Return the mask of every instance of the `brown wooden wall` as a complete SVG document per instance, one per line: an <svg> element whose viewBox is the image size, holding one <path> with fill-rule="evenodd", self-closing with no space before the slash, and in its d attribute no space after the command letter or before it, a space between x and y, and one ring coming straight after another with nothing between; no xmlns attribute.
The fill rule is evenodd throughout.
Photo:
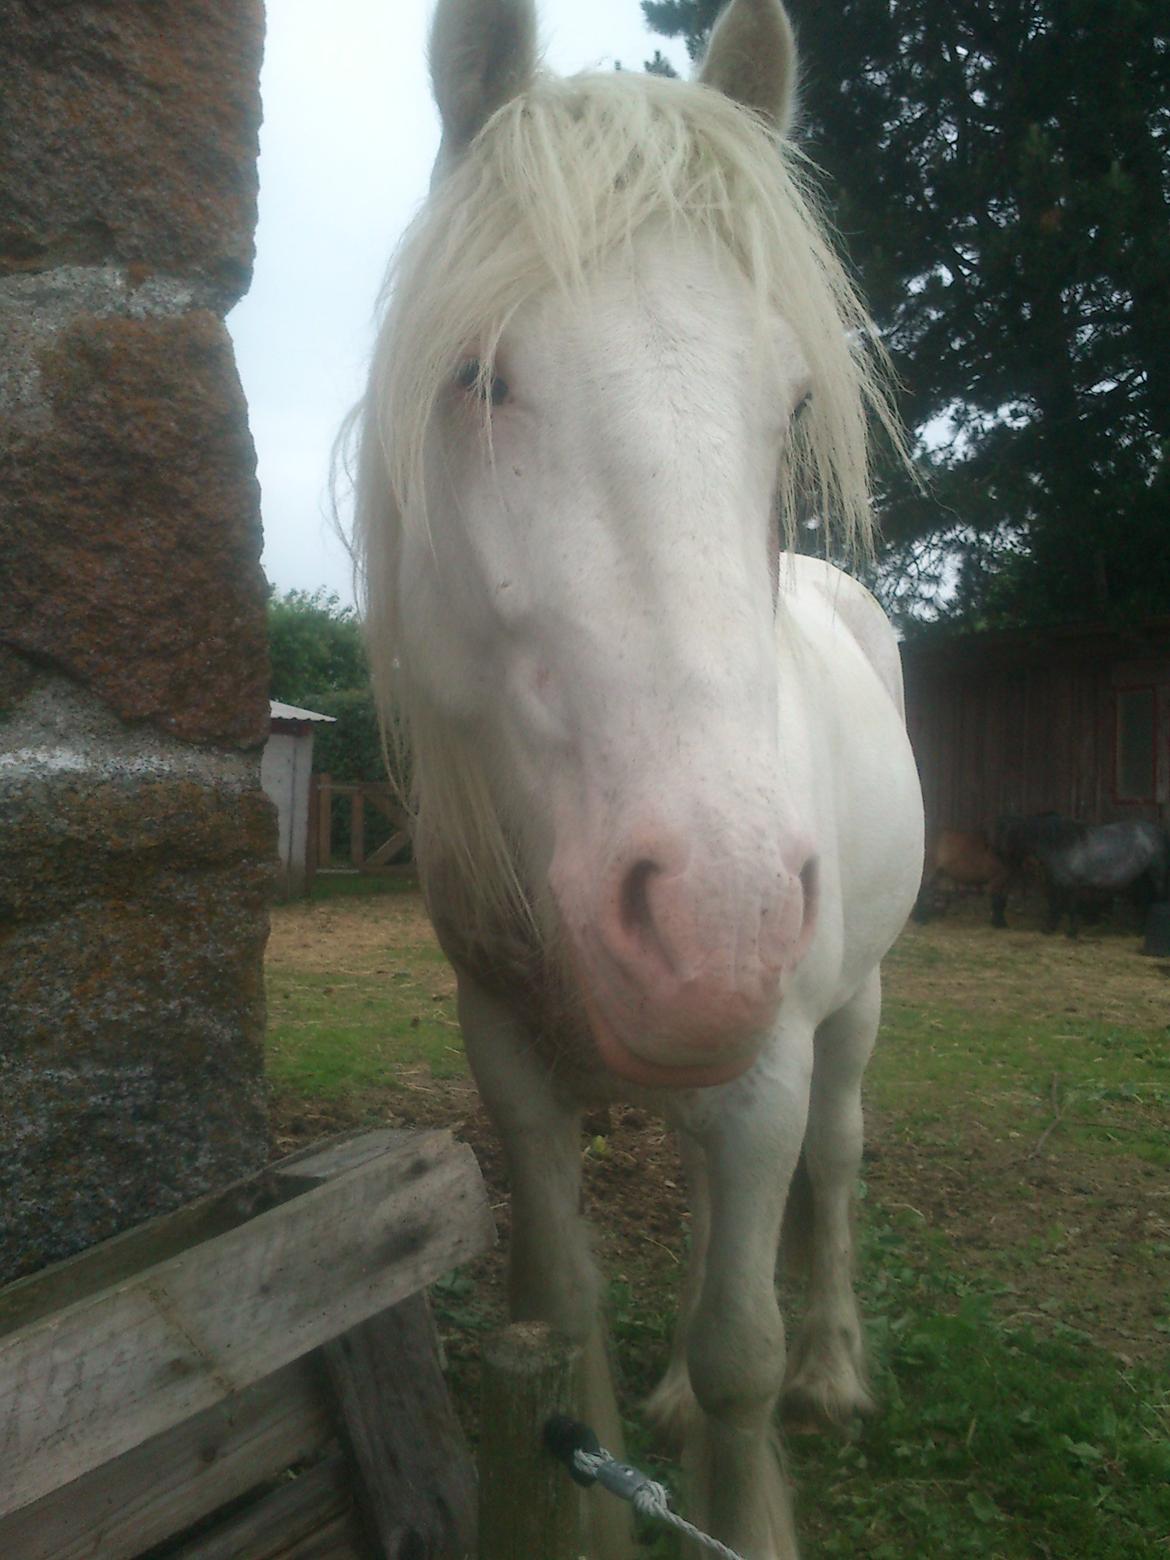
<svg viewBox="0 0 1170 1560"><path fill-rule="evenodd" d="M1053 809L1088 822L1137 817L1170 820L1170 626L1160 623L1125 637L1102 631L958 640L904 646L908 725L922 780L928 826L991 830L998 816ZM1156 690L1155 769L1153 794L1140 800L1119 800L1116 787L1117 689L1149 686Z"/></svg>

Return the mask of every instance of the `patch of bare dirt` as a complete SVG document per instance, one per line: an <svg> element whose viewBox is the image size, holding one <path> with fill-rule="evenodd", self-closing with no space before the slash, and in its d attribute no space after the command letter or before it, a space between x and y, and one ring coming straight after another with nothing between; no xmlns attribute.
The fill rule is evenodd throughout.
<svg viewBox="0 0 1170 1560"><path fill-rule="evenodd" d="M293 965L310 972L361 973L385 957L388 948L434 947L434 935L419 893L402 893L328 901L297 901L274 909L265 961L271 966Z"/></svg>

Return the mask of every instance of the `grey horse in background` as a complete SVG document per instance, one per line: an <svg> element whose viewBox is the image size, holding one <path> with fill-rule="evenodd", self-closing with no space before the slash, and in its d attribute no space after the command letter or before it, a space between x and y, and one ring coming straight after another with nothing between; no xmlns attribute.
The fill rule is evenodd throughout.
<svg viewBox="0 0 1170 1560"><path fill-rule="evenodd" d="M1002 818L996 832L996 848L1017 871L1030 858L1040 864L1048 887L1048 915L1045 931L1056 932L1067 915L1069 937L1076 937L1086 897L1143 891L1151 900L1166 899L1170 874L1170 847L1165 830L1158 823L1142 820L1090 825L1050 811L1025 818Z"/></svg>

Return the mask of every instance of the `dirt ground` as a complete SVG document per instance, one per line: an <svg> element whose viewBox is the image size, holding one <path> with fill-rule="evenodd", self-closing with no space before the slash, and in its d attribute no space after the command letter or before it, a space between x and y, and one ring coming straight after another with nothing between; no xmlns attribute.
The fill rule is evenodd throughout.
<svg viewBox="0 0 1170 1560"><path fill-rule="evenodd" d="M1170 1174L1123 1151L1106 1154L1075 1147L1058 1127L1029 1141L998 1139L981 1121L975 1104L958 1140L941 1148L909 1140L895 1120L870 1110L864 1173L869 1201L898 1216L912 1243L915 1229L945 1237L953 1267L1003 1285L1002 1310L1042 1331L1059 1326L1077 1328L1124 1363L1170 1356ZM598 1245L609 1274L665 1286L677 1279L685 1249L686 1211L677 1156L670 1136L640 1109L621 1107L585 1123L585 1208L597 1210ZM330 1133L380 1119L391 1124L450 1127L474 1148L489 1187L502 1241L507 1234L507 1194L501 1156L469 1081L433 1079L426 1068L414 1068L376 1098L304 1105L275 1100L275 1148L280 1154ZM369 971L387 946L427 945L432 934L414 895L289 907L275 916L269 958L294 958L303 969ZM1035 962L1022 943L1021 970L1029 966L1039 1006L1073 1016L1079 1011L1165 1032L1169 969L1148 961L1135 972L1129 944L1105 942L1087 974L1060 942L1035 940L1046 952L1045 975L1037 986ZM886 992L904 1002L977 999L944 967L935 973L891 973ZM499 1316L503 1261L498 1250L476 1266L477 1303ZM1015 1001L1010 972L994 1000ZM435 991L451 989L449 972L434 970Z"/></svg>

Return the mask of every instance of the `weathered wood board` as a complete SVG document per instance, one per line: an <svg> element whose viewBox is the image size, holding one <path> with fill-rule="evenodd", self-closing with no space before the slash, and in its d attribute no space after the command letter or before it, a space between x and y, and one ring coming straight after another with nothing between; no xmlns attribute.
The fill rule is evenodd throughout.
<svg viewBox="0 0 1170 1560"><path fill-rule="evenodd" d="M334 1435L334 1426L322 1385L321 1361L314 1357L294 1362L252 1386L32 1503L0 1522L0 1554L7 1560L129 1560L279 1475L283 1470L314 1458Z"/></svg>
<svg viewBox="0 0 1170 1560"><path fill-rule="evenodd" d="M436 1332L426 1297L420 1293L325 1345L323 1355L341 1411L345 1438L359 1472L359 1502L387 1560L408 1560L421 1554L463 1560L476 1533L477 1497L473 1463L446 1390L438 1359Z"/></svg>
<svg viewBox="0 0 1170 1560"><path fill-rule="evenodd" d="M295 1194L238 1226L92 1293L81 1279L84 1298L43 1315L33 1299L34 1320L0 1337L0 1553L13 1554L4 1537L8 1518L93 1473L224 1402L332 1339L394 1305L493 1242L494 1230L482 1182L471 1151L444 1132L383 1135L289 1162L269 1172Z"/></svg>
<svg viewBox="0 0 1170 1560"><path fill-rule="evenodd" d="M365 1556L368 1552L356 1513L346 1459L337 1453L174 1552L173 1560L288 1560L293 1556L332 1554Z"/></svg>

